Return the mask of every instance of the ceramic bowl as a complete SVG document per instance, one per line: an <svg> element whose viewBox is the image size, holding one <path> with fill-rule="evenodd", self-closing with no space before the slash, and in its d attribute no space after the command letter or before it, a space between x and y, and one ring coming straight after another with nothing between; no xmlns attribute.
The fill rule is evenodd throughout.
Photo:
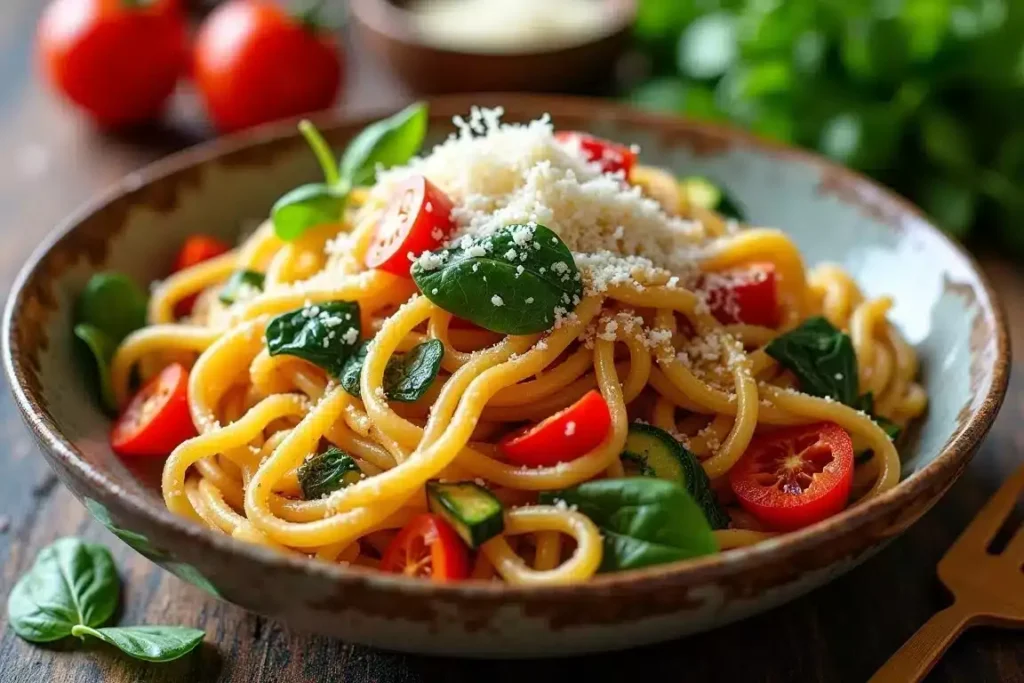
<svg viewBox="0 0 1024 683"><path fill-rule="evenodd" d="M871 296L890 292L897 302L890 315L922 357L922 380L930 395L930 408L903 451L903 481L891 491L811 527L753 546L693 561L600 576L586 584L562 587L512 587L491 581L445 585L285 556L229 538L169 513L161 502L154 471L131 469L107 447L108 424L74 361L71 325L73 300L91 274L101 269L118 269L144 282L163 276L184 237L199 230L230 239L246 226L263 218L276 197L319 174L312 154L291 127L271 127L188 150L125 178L119 185L64 223L30 258L12 291L5 316L4 365L21 411L59 477L101 521L145 556L223 599L307 629L367 644L408 651L483 656L559 655L623 648L705 630L776 606L846 572L910 526L940 498L966 466L995 417L1008 383L1009 351L1005 321L989 285L971 258L906 202L861 177L814 156L722 128L643 113L610 102L517 95L478 95L436 99L430 103L432 143L451 131L451 115L466 113L472 104L504 105L509 120L527 120L549 111L558 126L642 145L642 160L684 173L704 174L725 185L757 223L787 228L809 262L840 261ZM331 142L340 146L368 122L338 118L319 121Z"/></svg>
<svg viewBox="0 0 1024 683"><path fill-rule="evenodd" d="M606 31L585 42L565 47L516 53L474 53L427 44L419 37L404 6L408 0L352 0L350 8L354 26L362 42L397 74L399 78L415 92L429 94L489 91L566 91L579 92L607 80L618 57L627 44L636 9L636 0L604 0L608 13L608 26Z"/></svg>

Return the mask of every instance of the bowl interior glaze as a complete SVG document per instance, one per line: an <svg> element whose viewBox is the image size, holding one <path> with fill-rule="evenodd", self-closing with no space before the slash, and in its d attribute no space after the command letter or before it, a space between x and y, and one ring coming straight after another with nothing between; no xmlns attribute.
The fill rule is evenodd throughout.
<svg viewBox="0 0 1024 683"><path fill-rule="evenodd" d="M929 410L902 446L904 481L894 491L818 525L775 541L686 565L670 565L605 577L565 593L582 601L597 599L604 585L622 589L648 581L675 580L697 583L752 573L764 560L783 561L789 552L814 552L885 517L904 526L919 518L963 468L994 417L1006 387L1009 350L1003 317L983 276L968 256L906 203L856 175L807 154L767 143L734 131L646 115L613 104L577 99L492 94L443 98L431 102L430 143L438 142L451 132L450 116L467 113L471 104L503 104L509 120L527 120L549 111L556 125L640 145L642 162L668 168L680 175L705 175L724 186L745 208L753 224L785 228L797 243L809 265L833 260L848 269L868 296L890 294L895 301L890 316L921 355L921 379L929 394ZM300 560L282 560L172 517L163 507L158 488L159 463L121 461L107 447L108 420L99 409L91 388L76 361L71 330L73 301L91 275L101 269L121 270L143 283L165 276L176 249L187 235L201 231L232 240L264 219L275 198L298 184L315 180L319 172L312 154L291 127L271 126L184 152L130 176L71 219L37 251L18 280L7 307L4 363L20 406L62 479L80 496L106 501L120 525L160 530L169 543L208 545L225 557L312 572L340 581L359 572L319 568ZM395 576L365 579L377 591L400 590L428 597L433 593L464 590L425 585L414 588ZM333 144L340 146L365 124L327 118L317 122ZM526 595L543 601L543 591L490 586L469 590L497 595ZM218 586L230 599L246 604L241 586ZM850 546L853 555L883 540L872 536ZM807 569L827 573L832 558ZM208 577L221 575L219 567L199 567Z"/></svg>

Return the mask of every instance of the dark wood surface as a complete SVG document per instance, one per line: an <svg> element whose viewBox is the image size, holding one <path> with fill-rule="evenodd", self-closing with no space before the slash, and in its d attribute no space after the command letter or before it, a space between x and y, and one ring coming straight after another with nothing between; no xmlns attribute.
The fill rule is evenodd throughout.
<svg viewBox="0 0 1024 683"><path fill-rule="evenodd" d="M602 674L624 681L649 668L659 680L788 682L793 681L862 682L929 616L948 601L934 574L937 560L974 513L1022 459L1024 451L1024 380L1015 372L1004 409L986 443L961 480L919 524L865 565L813 594L767 614L714 632L631 652L540 662L484 662L414 657L378 651L304 633L214 599L147 562L94 522L49 471L5 390L0 395L0 591L5 597L15 579L29 567L39 549L62 535L78 535L104 542L114 549L124 581L123 623L181 623L206 629L207 639L199 651L173 664L147 665L127 660L107 648L69 643L54 648L25 644L6 627L6 609L0 616L0 682L192 682L349 681L370 683L583 680ZM167 125L119 137L102 136L53 100L39 84L32 67L32 31L43 0L2 0L0 15L0 221L0 289L5 296L18 269L46 232L69 211L118 177L162 155L203 138L208 132L187 93L178 98ZM973 683L1024 683L1024 633L979 629L964 636L928 680ZM378 66L358 57L358 46L350 45L347 83L341 106L353 112L398 104L408 97ZM1024 349L1024 268L998 256L981 256L1008 308L1015 347Z"/></svg>

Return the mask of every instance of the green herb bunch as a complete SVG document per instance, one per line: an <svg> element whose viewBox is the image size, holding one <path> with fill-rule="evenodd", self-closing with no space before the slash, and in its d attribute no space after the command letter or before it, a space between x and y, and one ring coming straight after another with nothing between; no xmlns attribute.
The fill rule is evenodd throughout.
<svg viewBox="0 0 1024 683"><path fill-rule="evenodd" d="M869 174L917 202L954 236L994 239L1024 255L1024 73L1024 3L1013 0L640 0L635 30L636 43L648 67L640 83L623 83L628 99L644 107L703 119L731 121L769 138L813 148L846 165Z"/></svg>

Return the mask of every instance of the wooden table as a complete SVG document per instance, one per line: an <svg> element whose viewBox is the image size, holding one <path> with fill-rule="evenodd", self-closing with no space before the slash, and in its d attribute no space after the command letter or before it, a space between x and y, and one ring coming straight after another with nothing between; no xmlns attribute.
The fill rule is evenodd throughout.
<svg viewBox="0 0 1024 683"><path fill-rule="evenodd" d="M770 613L712 633L631 652L543 662L480 662L416 657L387 653L303 633L214 599L147 562L103 529L58 482L41 457L6 390L0 396L0 591L5 596L16 578L30 566L39 549L62 535L78 535L102 541L114 549L124 580L123 623L180 623L205 628L208 639L197 653L170 664L146 665L126 659L107 648L69 643L54 648L29 645L6 628L6 609L0 619L0 681L183 682L352 681L382 683L430 681L582 681L603 673L622 681L649 667L658 671L657 680L718 681L864 681L946 599L934 573L936 562L964 525L1019 461L1024 450L1024 379L1015 376L1003 412L977 458L942 502L908 533L862 567L805 598ZM31 70L32 31L42 0L2 0L0 27L0 209L0 290L5 294L20 265L46 232L71 209L123 174L209 134L187 94L176 102L169 126L117 138L99 135L43 92ZM980 683L1024 683L1024 637L1019 633L982 629L970 633L955 646L929 680ZM408 97L386 73L351 49L344 105L354 111L396 105ZM1024 274L1019 267L998 257L983 257L984 266L1008 304L1015 346L1024 350L1024 311L1013 306L1024 297Z"/></svg>

